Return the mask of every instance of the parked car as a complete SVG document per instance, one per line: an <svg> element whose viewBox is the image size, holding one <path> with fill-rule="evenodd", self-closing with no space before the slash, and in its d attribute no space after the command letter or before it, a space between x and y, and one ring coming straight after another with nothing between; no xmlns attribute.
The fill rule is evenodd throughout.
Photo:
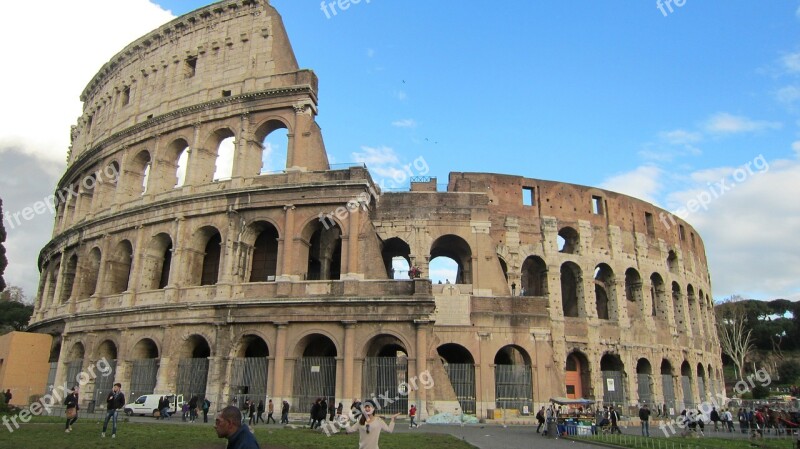
<svg viewBox="0 0 800 449"><path fill-rule="evenodd" d="M151 394L139 396L134 402L126 404L123 409L126 415L130 416L135 415L140 415L144 416L148 415L155 416L156 412L160 412L158 408L159 401L161 397L165 397L170 401L169 414L172 415L182 408L184 402L183 395L178 395L171 393L169 394Z"/></svg>

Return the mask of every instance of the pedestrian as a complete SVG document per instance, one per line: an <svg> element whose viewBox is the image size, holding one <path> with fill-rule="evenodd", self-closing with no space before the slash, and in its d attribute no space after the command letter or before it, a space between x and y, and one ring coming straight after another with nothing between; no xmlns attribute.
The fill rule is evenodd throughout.
<svg viewBox="0 0 800 449"><path fill-rule="evenodd" d="M613 406L609 406L609 413L611 424L610 432L612 435L615 431L620 434L622 433L618 425L619 415L615 408Z"/></svg>
<svg viewBox="0 0 800 449"><path fill-rule="evenodd" d="M204 398L203 404L202 407L204 424L208 422L208 413L210 409L211 403L212 402L207 399L209 398Z"/></svg>
<svg viewBox="0 0 800 449"><path fill-rule="evenodd" d="M337 417L341 417L343 413L343 404L344 403L340 402L337 407Z"/></svg>
<svg viewBox="0 0 800 449"><path fill-rule="evenodd" d="M276 423L276 422L273 416L274 410L274 405L272 400L271 398L268 402L267 408L268 416L266 423L267 424L269 424L270 420L274 423Z"/></svg>
<svg viewBox="0 0 800 449"><path fill-rule="evenodd" d="M240 412L242 417L242 424L244 424L248 414L249 410L250 401L249 399L245 399L240 408Z"/></svg>
<svg viewBox="0 0 800 449"><path fill-rule="evenodd" d="M539 434L541 429L543 426L545 422L545 408L543 405L540 410L537 413L535 417L536 417L538 424L537 428L536 433Z"/></svg>
<svg viewBox="0 0 800 449"><path fill-rule="evenodd" d="M717 411L715 407L712 407L712 411L710 413L710 419L713 424L715 433L717 430L718 432L718 423L721 419L719 412ZM723 422L723 428L724 426L724 420Z"/></svg>
<svg viewBox="0 0 800 449"><path fill-rule="evenodd" d="M745 434L748 421L747 419L747 415L743 408L740 407L738 411L737 416L740 426L740 430L742 434Z"/></svg>
<svg viewBox="0 0 800 449"><path fill-rule="evenodd" d="M357 424L347 427L347 433L359 432L359 449L379 449L379 439L382 431L392 433L394 429L395 421L399 413L392 416L387 426L386 422L375 414L377 408L375 404L372 400L368 400L363 403L360 417Z"/></svg>
<svg viewBox="0 0 800 449"><path fill-rule="evenodd" d="M190 408L188 403L184 403L181 408L182 414L182 421L186 422L188 420L189 414L189 410Z"/></svg>
<svg viewBox="0 0 800 449"><path fill-rule="evenodd" d="M72 425L76 422L78 418L79 403L78 388L77 384L70 393L65 399L64 405L66 406L66 418L65 433L70 433L72 430Z"/></svg>
<svg viewBox="0 0 800 449"><path fill-rule="evenodd" d="M254 401L249 401L248 409L249 417L249 424L253 425L253 427L256 423L256 405Z"/></svg>
<svg viewBox="0 0 800 449"><path fill-rule="evenodd" d="M416 406L413 403L409 411L409 415L410 421L409 428L418 427L417 423L415 421L417 410Z"/></svg>
<svg viewBox="0 0 800 449"><path fill-rule="evenodd" d="M240 410L234 406L227 406L218 414L215 420L215 430L219 438L225 438L228 440L227 449L261 449L254 435L246 425L242 424L243 418Z"/></svg>
<svg viewBox="0 0 800 449"><path fill-rule="evenodd" d="M321 399L317 398L313 404L310 411L310 427L311 429L315 429L317 421L317 417L319 413Z"/></svg>
<svg viewBox="0 0 800 449"><path fill-rule="evenodd" d="M288 416L290 407L290 404L285 400L284 399L282 403L281 414L281 424L289 424Z"/></svg>
<svg viewBox="0 0 800 449"><path fill-rule="evenodd" d="M10 402L13 397L13 396L10 389L8 389L3 393L5 398L5 403L10 406Z"/></svg>
<svg viewBox="0 0 800 449"><path fill-rule="evenodd" d="M320 406L318 410L317 417L317 427L321 427L323 422L326 420L328 407L327 402L325 398L323 398L320 402Z"/></svg>
<svg viewBox="0 0 800 449"><path fill-rule="evenodd" d="M332 398L328 406L329 421L333 421L336 413L336 409L335 402Z"/></svg>
<svg viewBox="0 0 800 449"><path fill-rule="evenodd" d="M197 417L197 411L199 398L195 394L190 400L188 404L189 408L189 418L190 422L194 423Z"/></svg>
<svg viewBox="0 0 800 449"><path fill-rule="evenodd" d="M651 412L649 409L647 404L644 404L639 411L639 416L641 423L641 427L642 435L646 437L650 437L649 430L649 420Z"/></svg>
<svg viewBox="0 0 800 449"><path fill-rule="evenodd" d="M117 430L117 421L118 411L124 407L125 403L125 396L121 391L121 383L115 383L111 391L107 397L107 414L103 426L101 437L105 437L106 432L109 420L112 420L112 433L111 438L115 438Z"/></svg>
<svg viewBox="0 0 800 449"><path fill-rule="evenodd" d="M734 426L732 413L729 408L724 412L726 419L727 425L729 433L731 433L735 431Z"/></svg>
<svg viewBox="0 0 800 449"><path fill-rule="evenodd" d="M163 396L160 399L159 406L161 418L165 420L171 418L170 414L170 410L171 406L169 399ZM176 411L177 413L177 408Z"/></svg>
<svg viewBox="0 0 800 449"><path fill-rule="evenodd" d="M263 424L264 420L263 415L265 412L265 406L263 400L264 399L260 399L257 408L257 412L256 425L260 419Z"/></svg>

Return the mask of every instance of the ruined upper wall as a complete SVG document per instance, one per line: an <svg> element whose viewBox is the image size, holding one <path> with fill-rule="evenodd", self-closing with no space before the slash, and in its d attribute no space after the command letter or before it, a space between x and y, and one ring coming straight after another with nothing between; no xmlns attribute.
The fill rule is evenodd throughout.
<svg viewBox="0 0 800 449"><path fill-rule="evenodd" d="M298 65L280 16L267 0L225 0L197 10L178 18L134 41L105 64L86 87L81 95L84 105L82 114L72 132L70 163L95 144L119 131L171 111L225 97L301 84L309 84L316 93L316 78L311 74L297 77Z"/></svg>

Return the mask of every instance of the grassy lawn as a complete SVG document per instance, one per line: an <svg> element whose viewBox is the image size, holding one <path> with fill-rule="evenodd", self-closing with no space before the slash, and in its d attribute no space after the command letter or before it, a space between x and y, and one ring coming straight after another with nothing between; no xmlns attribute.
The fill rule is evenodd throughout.
<svg viewBox="0 0 800 449"><path fill-rule="evenodd" d="M736 439L726 439L705 437L697 438L685 438L674 436L667 438L662 437L649 439L636 436L624 435L608 435L604 436L584 437L573 437L577 440L589 442L594 441L614 444L621 447L632 448L665 449L752 449L756 448L771 449L795 449L795 439L763 439L751 440L746 438Z"/></svg>
<svg viewBox="0 0 800 449"><path fill-rule="evenodd" d="M0 427L0 449L39 449L68 448L93 449L106 448L135 449L149 448L190 449L225 449L225 439L218 439L211 424L180 425L153 423L119 423L117 439L110 439L110 429L105 439L100 439L101 421L85 419L78 420L70 434L64 433L64 420L54 424L51 419L38 418L11 433L4 426ZM328 436L306 429L284 429L276 426L268 428L256 427L256 436L263 449L306 449L310 448L331 449L353 449L358 447L358 434ZM381 449L415 449L426 448L449 449L475 449L471 446L449 435L428 435L420 433L381 434Z"/></svg>

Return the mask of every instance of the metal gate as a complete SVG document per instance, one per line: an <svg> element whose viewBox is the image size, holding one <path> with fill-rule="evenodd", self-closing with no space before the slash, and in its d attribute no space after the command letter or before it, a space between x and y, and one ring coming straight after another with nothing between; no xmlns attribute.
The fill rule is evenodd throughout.
<svg viewBox="0 0 800 449"><path fill-rule="evenodd" d="M95 380L94 400L97 406L103 406L106 404L105 400L108 393L112 390L114 381L116 374L116 368L117 362L115 358L107 362L111 369L107 376L100 372Z"/></svg>
<svg viewBox="0 0 800 449"><path fill-rule="evenodd" d="M178 371L178 375L176 385L176 393L183 396L186 401L196 395L201 402L205 397L209 366L209 360L206 358L185 358L179 360Z"/></svg>
<svg viewBox="0 0 800 449"><path fill-rule="evenodd" d="M293 388L294 406L294 411L305 413L310 412L312 405L317 398L325 398L329 405L335 400L336 372L336 357L307 357L299 358L295 365L294 384Z"/></svg>
<svg viewBox="0 0 800 449"><path fill-rule="evenodd" d="M515 409L521 412L527 407L529 413L533 408L532 385L532 373L530 365L495 365L495 391L496 407L507 409Z"/></svg>
<svg viewBox="0 0 800 449"><path fill-rule="evenodd" d="M666 407L666 411L668 414L671 407L675 413L679 413L681 410L674 410L678 408L677 407L674 387L673 378L671 374L661 374L664 400L664 403Z"/></svg>
<svg viewBox="0 0 800 449"><path fill-rule="evenodd" d="M44 394L48 394L51 393L54 386L57 371L58 367L58 362L50 362L50 366L48 376L47 385L46 383Z"/></svg>
<svg viewBox="0 0 800 449"><path fill-rule="evenodd" d="M159 359L140 359L133 361L132 366L130 385L130 393L132 400L142 395L154 393L159 365Z"/></svg>
<svg viewBox="0 0 800 449"><path fill-rule="evenodd" d="M644 403L651 404L653 400L652 388L651 383L651 376L648 374L637 374L637 378L639 401L640 403Z"/></svg>
<svg viewBox="0 0 800 449"><path fill-rule="evenodd" d="M268 361L267 357L247 357L245 358L234 358L232 366L231 379L230 399L230 403L240 406L248 399L257 401L260 399L266 399L267 393L267 383Z"/></svg>
<svg viewBox="0 0 800 449"><path fill-rule="evenodd" d="M407 389L408 373L408 367L407 358L385 357L367 357L364 362L363 375L363 399L376 398L381 414L408 413L408 391L402 389ZM388 400L381 399L387 397Z"/></svg>
<svg viewBox="0 0 800 449"><path fill-rule="evenodd" d="M602 371L603 385L603 402L608 405L617 404L624 404L626 400L625 393L624 377L622 371Z"/></svg>
<svg viewBox="0 0 800 449"><path fill-rule="evenodd" d="M476 411L475 378L475 368L474 364L469 364L449 363L444 366L461 407L463 413L475 415Z"/></svg>
<svg viewBox="0 0 800 449"><path fill-rule="evenodd" d="M683 395L683 408L694 408L694 402L692 396L691 384L691 380L689 376L681 376L681 380Z"/></svg>
<svg viewBox="0 0 800 449"><path fill-rule="evenodd" d="M74 360L70 362L67 362L67 377L64 378L64 384L67 388L67 390L72 390L72 388L79 384L77 379L80 374L83 367L83 359L80 360Z"/></svg>
<svg viewBox="0 0 800 449"><path fill-rule="evenodd" d="M706 397L705 384L705 379L702 377L698 377L697 380L698 387L699 399L701 403L705 401Z"/></svg>

